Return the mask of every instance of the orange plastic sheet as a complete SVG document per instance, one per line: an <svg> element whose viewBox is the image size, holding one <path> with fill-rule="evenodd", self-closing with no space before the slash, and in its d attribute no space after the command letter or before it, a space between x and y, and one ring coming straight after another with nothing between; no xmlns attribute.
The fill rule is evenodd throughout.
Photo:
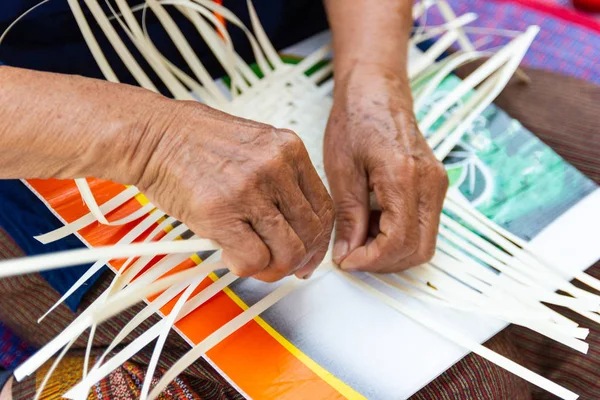
<svg viewBox="0 0 600 400"><path fill-rule="evenodd" d="M208 352L207 356L225 376L248 396L255 399L309 399L364 398L311 359L276 331L261 318L257 317ZM226 289L176 323L178 330L189 343L197 344L210 334L248 307L231 289ZM27 180L29 186L47 206L66 223L74 221L89 212L81 198L73 180ZM85 244L92 247L114 244L140 221L135 221L122 226L106 226L96 222L77 233ZM89 178L89 184L99 205L126 189L124 185ZM143 195L139 195L107 215L109 221L121 218L135 211L147 202ZM201 290L218 278L212 273L197 290ZM177 269L189 268L201 260L187 261L179 265ZM168 313L178 299L174 299L161 309L162 314ZM113 260L110 264L113 269L121 267L123 260ZM154 227L135 241L141 241Z"/></svg>

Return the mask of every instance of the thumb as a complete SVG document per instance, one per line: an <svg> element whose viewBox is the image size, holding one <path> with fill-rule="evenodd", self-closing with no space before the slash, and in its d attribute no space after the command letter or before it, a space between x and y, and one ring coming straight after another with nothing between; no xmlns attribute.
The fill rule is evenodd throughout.
<svg viewBox="0 0 600 400"><path fill-rule="evenodd" d="M369 223L369 191L367 174L365 170L360 170L354 165L349 168L341 168L332 173L328 174L328 181L329 181L336 212L335 239L332 256L335 263L340 264L347 255L356 248L363 245L367 238Z"/></svg>

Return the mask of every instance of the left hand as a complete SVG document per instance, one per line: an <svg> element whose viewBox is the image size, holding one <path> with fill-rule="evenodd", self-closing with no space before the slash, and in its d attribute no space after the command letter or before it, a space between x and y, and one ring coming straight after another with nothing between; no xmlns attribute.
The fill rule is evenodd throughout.
<svg viewBox="0 0 600 400"><path fill-rule="evenodd" d="M334 261L343 269L376 272L395 272L429 261L434 253L441 211L448 185L448 177L443 165L434 156L417 126L408 79L403 75L372 64L358 64L336 83L333 108L329 119L324 142L324 164L336 210L336 235L333 253ZM369 204L370 192L374 193L382 212L372 210Z"/></svg>

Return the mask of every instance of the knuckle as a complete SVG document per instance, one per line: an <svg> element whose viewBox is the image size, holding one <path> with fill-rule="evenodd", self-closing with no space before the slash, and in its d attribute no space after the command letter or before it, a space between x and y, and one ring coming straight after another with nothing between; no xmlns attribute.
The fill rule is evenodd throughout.
<svg viewBox="0 0 600 400"><path fill-rule="evenodd" d="M270 261L270 253L267 251L261 251L253 258L249 257L248 259L244 260L243 264L237 266L235 271L232 269L235 275L242 277L250 277L256 275L260 273L266 269Z"/></svg>
<svg viewBox="0 0 600 400"><path fill-rule="evenodd" d="M287 187L293 181L292 178L294 169L293 166L294 163L289 155L284 151L280 151L271 157L263 162L253 181L254 185L262 185L268 182L274 183L277 182L276 185L283 185L283 187Z"/></svg>
<svg viewBox="0 0 600 400"><path fill-rule="evenodd" d="M304 148L303 142L299 136L294 132L288 129L278 129L277 131L280 137L282 138L284 147L288 147L293 149Z"/></svg>
<svg viewBox="0 0 600 400"><path fill-rule="evenodd" d="M280 273L273 271L269 271L271 272L264 272L255 276L255 278L264 282L271 283L277 282L278 281L284 278L289 275L286 273Z"/></svg>
<svg viewBox="0 0 600 400"><path fill-rule="evenodd" d="M281 224L282 215L277 213L273 212L273 210L265 210L256 214L259 216L259 221L260 229L266 231L272 231L277 229Z"/></svg>
<svg viewBox="0 0 600 400"><path fill-rule="evenodd" d="M296 246L293 250L286 253L285 256L278 260L273 264L273 269L280 273L287 273L296 269L303 262L306 257L307 251L304 246Z"/></svg>
<svg viewBox="0 0 600 400"><path fill-rule="evenodd" d="M287 274L299 267L306 257L307 251L302 244L298 246L294 246L294 249L273 260L269 268L279 274Z"/></svg>
<svg viewBox="0 0 600 400"><path fill-rule="evenodd" d="M426 165L424 172L434 179L441 183L442 185L447 184L448 180L447 172L442 162L436 159L431 159Z"/></svg>
<svg viewBox="0 0 600 400"><path fill-rule="evenodd" d="M436 161L433 166L433 172L442 182L443 183L447 183L448 181L448 174L442 162Z"/></svg>
<svg viewBox="0 0 600 400"><path fill-rule="evenodd" d="M272 136L276 138L278 152L285 154L292 154L296 151L304 148L303 142L298 135L294 132L290 130L286 129L282 129L272 128Z"/></svg>
<svg viewBox="0 0 600 400"><path fill-rule="evenodd" d="M430 242L429 242L425 245L419 250L418 264L422 264L431 261L435 254L436 249L435 242L436 241L432 241Z"/></svg>
<svg viewBox="0 0 600 400"><path fill-rule="evenodd" d="M385 249L381 249L378 247L376 248L371 250L370 257L372 258L372 262L366 266L367 269L373 271L377 270L381 268L381 263L384 255L386 251Z"/></svg>
<svg viewBox="0 0 600 400"><path fill-rule="evenodd" d="M287 176L281 172L289 172L291 164L298 159L298 149L304 148L301 140L296 134L291 131L275 128L270 126L263 129L261 136L268 139L264 139L255 166L248 172L259 182L268 177Z"/></svg>
<svg viewBox="0 0 600 400"><path fill-rule="evenodd" d="M294 270L294 267L290 264L288 260L276 260L268 267L271 274L280 275L286 275L290 272Z"/></svg>
<svg viewBox="0 0 600 400"><path fill-rule="evenodd" d="M269 251L265 249L264 251L258 251L253 260L252 261L254 267L257 271L255 273L259 272L267 267L270 261L270 253Z"/></svg>
<svg viewBox="0 0 600 400"><path fill-rule="evenodd" d="M397 225L397 229L392 227L388 233L389 235L389 239L386 245L385 251L396 256L395 258L402 258L416 253L418 249L418 242L412 234L406 232L406 228Z"/></svg>
<svg viewBox="0 0 600 400"><path fill-rule="evenodd" d="M447 173L444 168L444 170L442 176L440 177L441 179L440 185L444 192L448 189L449 185L449 177Z"/></svg>
<svg viewBox="0 0 600 400"><path fill-rule="evenodd" d="M266 268L270 260L270 256L268 251L263 252L259 251L251 256L241 259L231 260L228 256L228 267L231 272L238 276L243 277L249 277L258 274Z"/></svg>
<svg viewBox="0 0 600 400"><path fill-rule="evenodd" d="M253 276L263 270L267 266L268 261L265 262L258 257L246 257L242 258L229 256L229 251L225 251L223 254L223 260L226 264L228 269L234 274L238 276L245 277Z"/></svg>
<svg viewBox="0 0 600 400"><path fill-rule="evenodd" d="M404 173L416 173L418 170L419 161L416 156L410 155L412 156L405 157L402 164L402 168L404 171Z"/></svg>
<svg viewBox="0 0 600 400"><path fill-rule="evenodd" d="M435 161L433 164L434 170L437 174L441 175L446 176L447 174L446 170L442 162L435 160Z"/></svg>
<svg viewBox="0 0 600 400"><path fill-rule="evenodd" d="M282 130L284 133L283 137L284 139L282 144L279 150L282 158L287 161L294 161L292 162L303 164L304 166L311 165L310 159L306 148L301 138L293 132L288 130Z"/></svg>
<svg viewBox="0 0 600 400"><path fill-rule="evenodd" d="M231 265L229 268L232 273L237 276L242 277L250 277L255 275L261 272L265 268L258 263L253 262L249 262L241 265Z"/></svg>
<svg viewBox="0 0 600 400"><path fill-rule="evenodd" d="M377 174L380 179L388 184L392 183L395 184L400 182L408 176L415 176L419 171L419 160L417 156L399 153L391 156L393 157L390 159L383 159L378 165L377 172L381 172L380 176Z"/></svg>
<svg viewBox="0 0 600 400"><path fill-rule="evenodd" d="M398 221L392 221L389 225L386 235L388 239L386 245L387 248L394 250L396 250L405 246L405 244L408 240L406 236L406 229L402 223Z"/></svg>

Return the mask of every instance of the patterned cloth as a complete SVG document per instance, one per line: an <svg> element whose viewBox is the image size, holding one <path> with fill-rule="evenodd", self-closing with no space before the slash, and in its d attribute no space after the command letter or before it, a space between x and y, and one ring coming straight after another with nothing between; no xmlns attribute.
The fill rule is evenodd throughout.
<svg viewBox="0 0 600 400"><path fill-rule="evenodd" d="M551 71L600 84L600 26L600 22L565 8L553 6L533 0L519 1L504 0L488 1L449 0L450 5L457 15L473 12L478 15L478 19L471 25L496 29L508 29L523 31L530 25L538 25L541 29L524 58L524 64L530 67ZM426 25L436 25L444 22L436 8L432 7L427 14ZM498 36L484 46L487 48L493 47L506 43L506 39Z"/></svg>
<svg viewBox="0 0 600 400"><path fill-rule="evenodd" d="M32 354L36 350L33 348L20 339L9 329L0 323L0 368L10 370L15 368Z"/></svg>
<svg viewBox="0 0 600 400"><path fill-rule="evenodd" d="M27 344L13 333L10 329L3 324L0 319L0 369L10 370L15 368L36 350ZM16 243L0 228L0 259L5 259L14 257L22 254ZM2 385L0 385L1 390Z"/></svg>
<svg viewBox="0 0 600 400"><path fill-rule="evenodd" d="M76 316L67 306L61 305L38 326L36 319L60 297L39 274L33 274L0 280L0 320L12 328L15 333L37 347L41 347L62 331ZM208 363L200 359L169 387L162 399L179 399L186 398L182 393L189 394L188 398L197 399L236 399L241 397ZM149 345L99 384L95 387L89 398L96 399L117 399L121 400L137 399L144 377L144 372L152 354L153 346ZM81 378L82 359L87 340L87 331L74 345L53 376L44 392L43 399L56 399ZM98 357L122 328L143 308L142 304L131 308L99 326L95 336L92 358ZM168 339L158 365L157 377L185 353L190 347L178 334L173 332ZM43 379L49 364L45 366L23 381L13 385L13 399L18 400L30 400ZM107 272L90 290L84 297L81 308L82 311L109 286L111 273ZM156 313L145 321L129 335L122 345L125 346L161 319ZM6 237L0 237L0 242L7 240Z"/></svg>
<svg viewBox="0 0 600 400"><path fill-rule="evenodd" d="M145 366L134 362L126 362L122 367L113 372L110 376L93 387L88 396L88 400L97 399L110 399L127 400L140 398L142 384L145 377ZM216 384L211 380L185 375L177 377L161 395L159 399L163 400L170 399L174 400L225 399L242 399L243 397L236 394L227 392L226 385L220 382ZM84 356L84 350L71 353L65 358L42 393L41 399L58 399L81 379ZM14 398L30 399L34 397L40 382L44 377L50 366L50 362L40 368L36 374L36 378L23 385L19 385L18 389L13 391ZM153 385L157 383L164 369L160 369L152 381ZM99 356L101 351L94 351L95 355ZM90 361L94 362L95 356Z"/></svg>
<svg viewBox="0 0 600 400"><path fill-rule="evenodd" d="M600 131L594 128L600 124L600 118L591 100L600 96L600 87L550 73L525 69L533 83L527 86L511 84L496 102L548 143L556 143L554 147L576 166L594 171L600 171L600 157L587 158L596 151L600 140ZM567 312L569 317L592 330L587 340L591 346L589 354L583 355L523 328L512 326L506 329L486 343L489 348L580 394L583 400L600 400L600 328ZM435 399L449 400L482 399L498 400L549 399L550 395L471 353L412 397L416 400ZM0 319L16 333L35 346L41 346L61 331L76 316L63 304L39 326L35 319L57 300L58 296L38 274L0 280ZM171 399L189 398L216 399L238 399L242 397L202 358L174 382L162 398ZM136 399L144 376L144 371L152 352L151 347L145 349L95 387L88 399ZM58 399L58 393L80 377L81 356L88 337L84 335L56 372L43 398ZM110 343L116 332L141 309L137 305L99 327L94 344L95 357ZM159 367L159 373L169 367L189 346L177 335L173 334L168 339ZM43 370L13 387L14 400L31 399L43 376ZM108 284L108 279L101 279L84 297L81 309L85 308ZM127 340L128 343L157 322L156 314L141 325ZM576 96L590 106L579 107L576 115L567 105ZM550 127L545 125L550 102L554 113L558 114ZM0 241L13 250L4 257L20 254L6 237L0 236ZM600 279L600 262L587 271ZM547 94L559 90L563 100ZM600 183L600 174L592 178ZM579 154L575 159L568 154Z"/></svg>
<svg viewBox="0 0 600 400"><path fill-rule="evenodd" d="M541 3L546 4L550 6L561 7L568 9L576 8L575 4L578 0L540 0ZM579 10L587 16L588 16L600 21L600 12L591 12L584 10Z"/></svg>

